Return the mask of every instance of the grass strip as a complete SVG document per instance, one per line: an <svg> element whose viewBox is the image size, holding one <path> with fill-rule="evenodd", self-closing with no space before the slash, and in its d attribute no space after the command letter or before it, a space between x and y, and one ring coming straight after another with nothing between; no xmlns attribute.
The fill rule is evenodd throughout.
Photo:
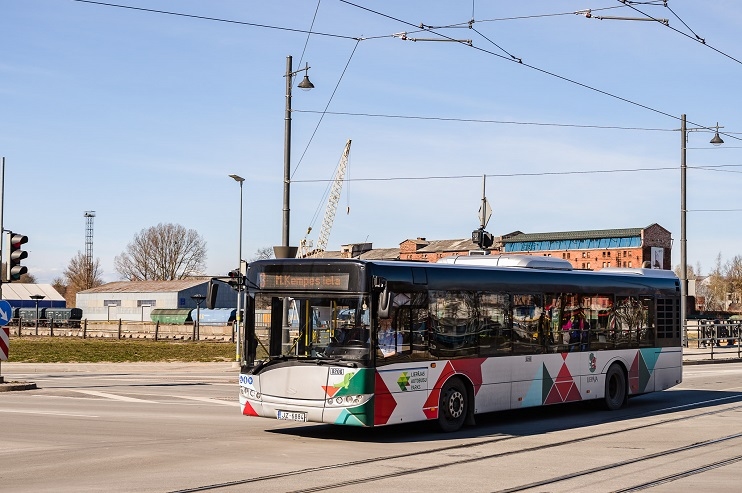
<svg viewBox="0 0 742 493"><path fill-rule="evenodd" d="M48 363L131 362L167 362L171 361L188 362L214 362L235 360L235 345L231 343L203 342L183 342L140 340L117 340L50 337L11 338L8 362Z"/></svg>

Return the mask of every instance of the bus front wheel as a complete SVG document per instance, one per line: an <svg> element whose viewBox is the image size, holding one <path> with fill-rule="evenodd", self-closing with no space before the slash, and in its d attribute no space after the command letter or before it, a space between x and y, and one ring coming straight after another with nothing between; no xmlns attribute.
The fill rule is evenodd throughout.
<svg viewBox="0 0 742 493"><path fill-rule="evenodd" d="M442 431L447 432L453 432L459 430L463 425L467 417L468 410L467 406L468 402L466 388L459 379L455 378L446 382L441 392L439 401L438 422Z"/></svg>
<svg viewBox="0 0 742 493"><path fill-rule="evenodd" d="M612 364L608 370L605 380L605 388L604 405L609 410L617 410L624 406L627 401L627 386L625 374L619 364Z"/></svg>

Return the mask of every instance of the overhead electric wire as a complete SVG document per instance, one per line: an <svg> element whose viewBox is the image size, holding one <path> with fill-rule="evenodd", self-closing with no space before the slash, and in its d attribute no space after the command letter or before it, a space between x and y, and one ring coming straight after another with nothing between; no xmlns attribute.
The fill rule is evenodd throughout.
<svg viewBox="0 0 742 493"><path fill-rule="evenodd" d="M313 28L321 2L321 0L318 0L317 4L309 30L307 34L303 49L299 61L298 66L301 66L308 44L310 36L311 36Z"/></svg>
<svg viewBox="0 0 742 493"><path fill-rule="evenodd" d="M169 11L124 5L92 0L72 0L76 2L147 12L220 22L270 29L318 35L342 39L355 40L356 44L353 51L354 53L359 41L365 40L394 37L394 34L374 37L357 37L312 31L312 29L305 30L276 26L205 16ZM588 85L526 63L509 53L477 30L474 30L481 36L499 49L508 54L508 57L499 54L483 48L471 45L468 46L477 50L509 61L518 63L531 69L607 96L677 120L681 119L680 118L668 113ZM556 16L575 14L574 12L562 13L488 19L477 21L472 20L464 24L470 26L475 22L486 22ZM347 0L339 0L347 4L413 27L418 28L414 24L351 2ZM625 7L629 7L646 16L654 20L654 18L643 12L627 2L619 1L623 5L594 9L591 11L605 10ZM437 32L428 27L414 32L429 32L436 35L451 41L459 41ZM742 63L738 60L703 42L706 46L739 63ZM729 133L719 132L719 134L739 140L741 139ZM637 4L660 5L656 2L633 2ZM687 121L688 124L695 125L700 128L709 128L691 121ZM449 119L452 121L477 121L475 120L467 120ZM686 33L671 28L679 33L689 37ZM586 128L614 128L612 127L598 127L589 126ZM320 119L317 127L312 135L313 138L322 119ZM685 23L673 11L673 13L681 22ZM306 153L306 148L299 162L300 163ZM319 2L315 12L315 18L319 7ZM383 116L381 115L367 115L363 114L362 116ZM403 116L386 116L389 117L401 118ZM405 117L411 118L426 119L422 117ZM523 123L526 124L539 125L536 123ZM322 114L333 114L326 111ZM446 26L449 27L456 27L457 25ZM347 67L347 63L343 73L344 74ZM579 127L578 125L565 125ZM312 25L315 23L313 18ZM346 114L353 115L351 112ZM518 124L516 121L511 123ZM552 125L559 126L557 123ZM337 84L335 90L337 90ZM327 107L329 107L329 101Z"/></svg>
<svg viewBox="0 0 742 493"><path fill-rule="evenodd" d="M321 114L320 118L316 125L304 150L291 175L291 178L293 178L305 156L309 146L313 140L328 108L331 103L344 76L356 50L362 38L358 38L354 47L339 78L327 103L324 110Z"/></svg>
<svg viewBox="0 0 742 493"><path fill-rule="evenodd" d="M668 132L677 132L677 129L638 127L604 126L598 125L554 123L534 122L525 122L501 120L477 119L470 118L440 117L413 115L384 114L346 112L339 112L310 110L292 109L292 112L303 113L319 113L332 115L400 119L422 120L450 122L473 123L502 124L519 125L565 127L572 128L601 129Z"/></svg>
<svg viewBox="0 0 742 493"><path fill-rule="evenodd" d="M669 25L664 26L705 46L741 65L742 61L706 43L705 39L699 36L681 19L668 7L667 7L680 21L682 23L694 34L695 38ZM627 2L625 3L621 0L617 0L641 14L651 19L656 21L657 19L650 15L640 10Z"/></svg>
<svg viewBox="0 0 742 493"><path fill-rule="evenodd" d="M176 16L204 20L255 27L299 33L315 34L316 35L351 40L359 40L355 37L328 33L320 32L312 32L304 30L242 21L198 15L181 13L177 12L131 6L91 0L71 0L77 2L138 11Z"/></svg>
<svg viewBox="0 0 742 493"><path fill-rule="evenodd" d="M530 177L553 176L594 174L605 174L661 171L678 171L678 166L671 166L669 167L647 168L636 168L596 170L555 171L506 173L484 174L485 177L503 178L514 177ZM348 179L345 181L364 182L397 181L451 180L466 179L481 179L483 175L479 174L476 175L447 175L412 177L393 177L371 178L360 178ZM687 166L687 169L710 170L709 168L734 167L742 167L742 165L717 165L695 166ZM318 183L332 181L325 179L305 179L301 180L292 180L293 183Z"/></svg>
<svg viewBox="0 0 742 493"><path fill-rule="evenodd" d="M679 121L680 117L671 114L666 112L609 92L594 87L544 69L511 58L471 44L460 42L463 45L468 47L529 68L536 71L573 84L581 87L618 100ZM411 26L415 26L414 24L384 13L354 3L348 0L340 0L341 2L400 23ZM427 31L431 33L446 39L457 42L455 39L438 32L431 30ZM691 121L686 120L687 124L693 125L702 128L709 128ZM728 137L742 140L729 134Z"/></svg>

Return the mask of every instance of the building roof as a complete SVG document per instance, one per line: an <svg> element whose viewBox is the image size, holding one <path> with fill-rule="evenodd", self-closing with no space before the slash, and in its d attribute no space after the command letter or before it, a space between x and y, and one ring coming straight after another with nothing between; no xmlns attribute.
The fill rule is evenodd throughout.
<svg viewBox="0 0 742 493"><path fill-rule="evenodd" d="M359 258L365 260L399 260L399 248L380 248L378 249L373 249L362 253Z"/></svg>
<svg viewBox="0 0 742 493"><path fill-rule="evenodd" d="M51 284L10 283L2 283L2 299L9 300L31 300L30 295L39 295L44 296L44 301L65 301L64 297L55 290Z"/></svg>
<svg viewBox="0 0 742 493"><path fill-rule="evenodd" d="M543 241L577 240L586 239L615 238L636 237L640 237L642 232L645 228L624 228L620 229L589 230L579 231L554 232L544 233L522 233L502 239L503 243Z"/></svg>
<svg viewBox="0 0 742 493"><path fill-rule="evenodd" d="M479 249L479 246L471 241L470 237L465 239L433 240L428 241L426 246L417 250L416 253L452 252L468 251L469 250Z"/></svg>
<svg viewBox="0 0 742 493"><path fill-rule="evenodd" d="M203 279L174 280L172 281L120 281L108 283L98 287L82 291L77 294L111 293L149 293L172 292L177 292L201 285L210 281Z"/></svg>

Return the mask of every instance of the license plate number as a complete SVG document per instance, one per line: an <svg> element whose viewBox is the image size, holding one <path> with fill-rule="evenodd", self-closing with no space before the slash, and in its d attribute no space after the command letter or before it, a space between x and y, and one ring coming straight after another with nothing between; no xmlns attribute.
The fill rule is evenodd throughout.
<svg viewBox="0 0 742 493"><path fill-rule="evenodd" d="M285 411L277 410L277 419L281 420L285 420L305 422L307 421L306 417L306 413Z"/></svg>

